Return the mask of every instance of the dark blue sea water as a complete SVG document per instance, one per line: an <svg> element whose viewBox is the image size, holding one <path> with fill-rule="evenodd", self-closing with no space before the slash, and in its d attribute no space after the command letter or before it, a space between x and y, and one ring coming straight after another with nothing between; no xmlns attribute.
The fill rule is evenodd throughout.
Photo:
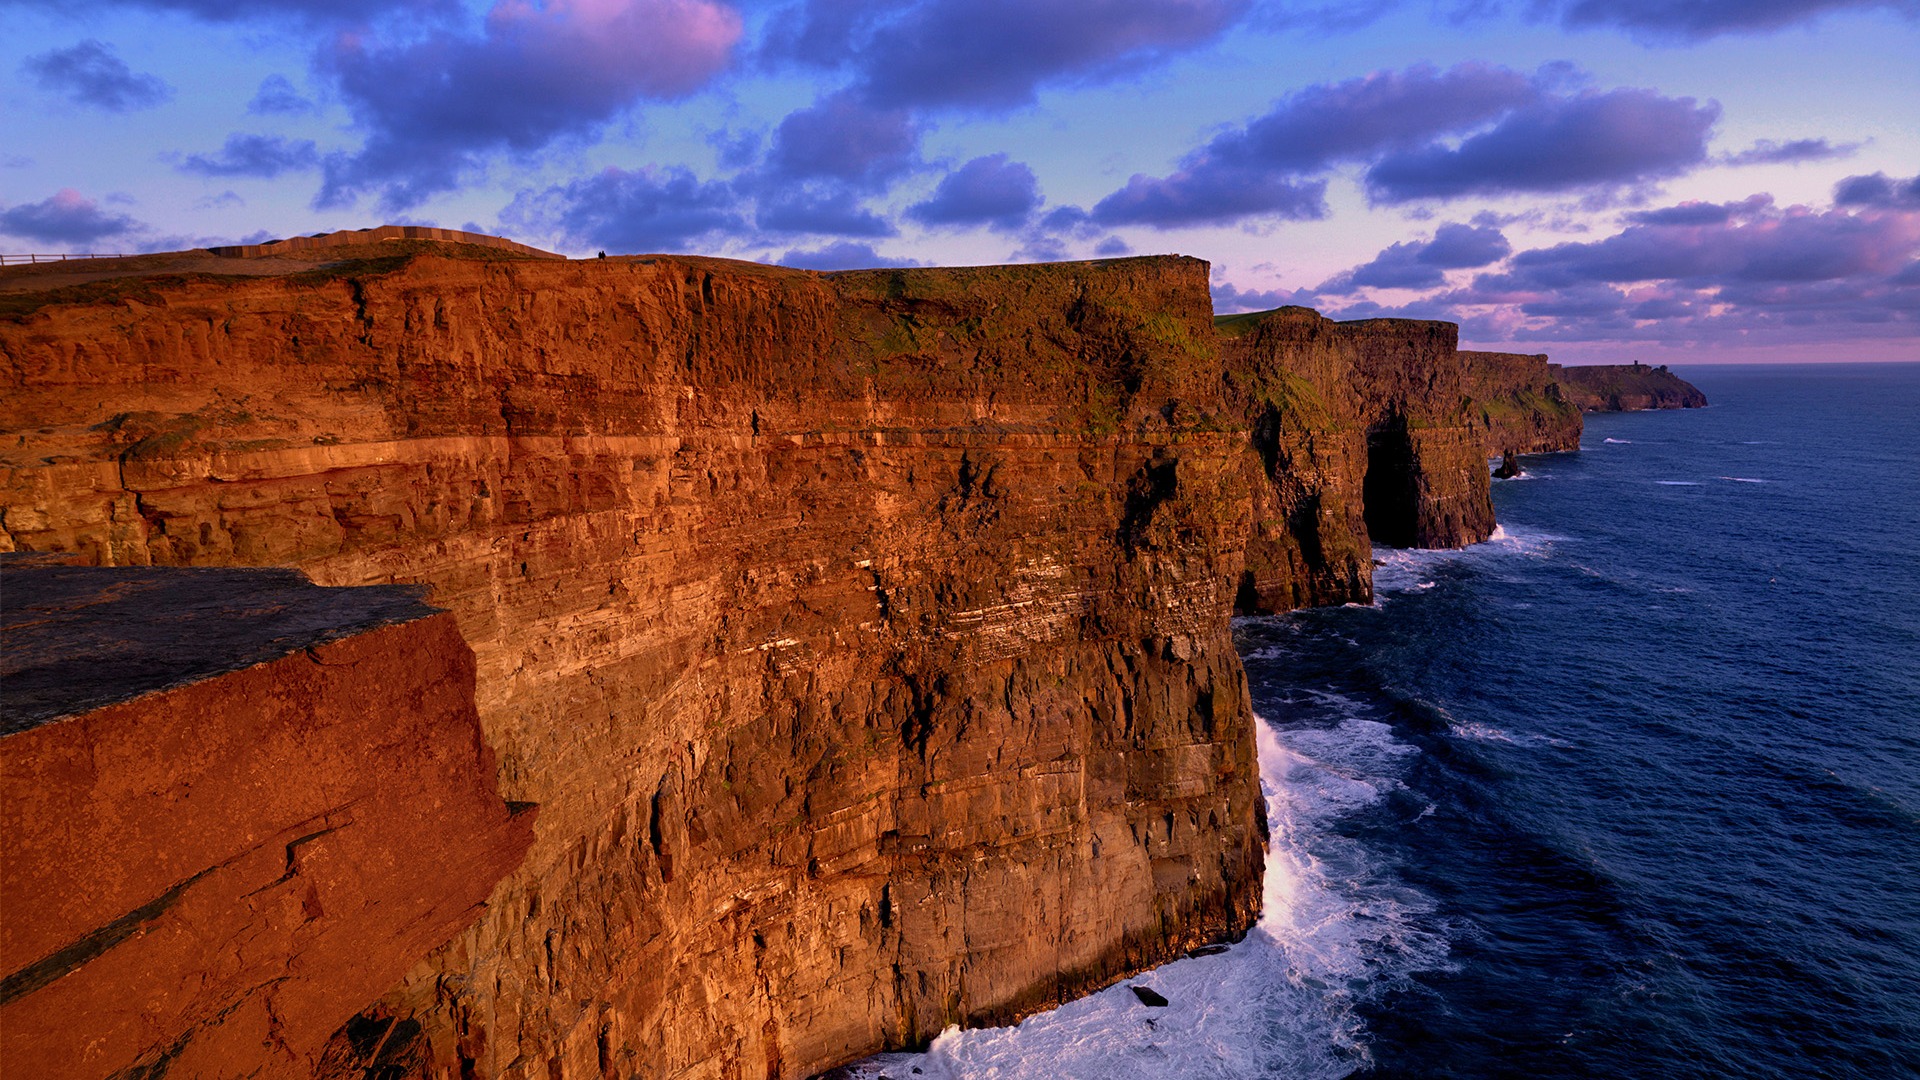
<svg viewBox="0 0 1920 1080"><path fill-rule="evenodd" d="M1460 556L1398 555L1381 575L1387 598L1377 609L1320 611L1244 628L1259 709L1284 731L1317 731L1368 716L1412 748L1382 801L1335 824L1434 905L1428 917L1447 940L1447 959L1360 1004L1376 1074L1407 1077L1608 1076L1920 1077L1920 478L1920 365L1834 368L1703 368L1688 373L1715 403L1708 410L1590 416L1582 452L1533 460L1529 477L1495 485L1505 540Z"/></svg>
<svg viewBox="0 0 1920 1080"><path fill-rule="evenodd" d="M1316 610L1237 624L1262 731L1262 763L1274 833L1263 922L1227 955L1179 961L1133 981L1159 988L1174 1004L1145 1011L1122 986L1002 1031L950 1033L926 1055L892 1055L867 1074L976 1077L1918 1077L1920 1061L1920 364L1687 370L1714 404L1706 410L1589 416L1582 452L1527 459L1528 476L1495 484L1500 535L1463 553L1385 552L1374 606Z"/></svg>

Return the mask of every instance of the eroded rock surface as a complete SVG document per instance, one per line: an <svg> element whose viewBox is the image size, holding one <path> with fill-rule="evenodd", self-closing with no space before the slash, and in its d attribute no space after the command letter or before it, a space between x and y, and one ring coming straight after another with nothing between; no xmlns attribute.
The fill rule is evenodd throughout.
<svg viewBox="0 0 1920 1080"><path fill-rule="evenodd" d="M1583 424L1579 407L1569 401L1546 355L1464 351L1460 355L1468 370L1470 392L1486 425L1486 453L1490 458L1510 454L1536 454L1578 450Z"/></svg>
<svg viewBox="0 0 1920 1080"><path fill-rule="evenodd" d="M245 278L194 273L16 291L4 304L0 543L122 565L296 565L326 584L421 582L454 614L478 661L478 710L507 798L541 804L533 850L476 924L390 989L377 1016L405 1019L409 1068L486 1076L798 1076L962 1024L1007 1020L1246 928L1258 908L1264 831L1244 678L1230 642L1228 615L1366 597L1372 541L1454 547L1489 534L1484 421L1471 403L1451 324L1386 321L1337 325L1299 308L1243 319L1224 343L1213 330L1205 263L1173 257L1045 266L820 274L693 258L538 261L408 252Z"/></svg>
<svg viewBox="0 0 1920 1080"><path fill-rule="evenodd" d="M1484 423L1468 396L1466 369L1457 350L1457 327L1447 323L1393 320L1335 323L1304 307L1219 318L1231 396L1246 418L1258 466L1251 486L1254 512L1240 607L1255 613L1371 599L1371 545L1455 547L1484 540L1494 527L1484 447Z"/></svg>
<svg viewBox="0 0 1920 1080"><path fill-rule="evenodd" d="M0 1055L9 1076L42 1078L308 1076L323 1068L335 1032L435 949L475 921L491 889L519 863L532 840L531 811L514 812L495 793L494 759L481 742L473 700L473 661L450 616L425 606L410 589L318 590L295 571L37 566L0 558L0 702L7 720L0 746L0 898Z"/></svg>

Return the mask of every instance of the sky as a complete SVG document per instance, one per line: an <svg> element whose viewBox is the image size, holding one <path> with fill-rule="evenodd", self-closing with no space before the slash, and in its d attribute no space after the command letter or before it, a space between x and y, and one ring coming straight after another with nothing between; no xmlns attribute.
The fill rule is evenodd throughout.
<svg viewBox="0 0 1920 1080"><path fill-rule="evenodd" d="M0 253L166 251L389 223L433 224L498 234L571 255L689 252L816 268L1021 262L1180 252L1209 260L1220 313L1303 303L1338 319L1401 316L1458 321L1464 347L1547 353L1568 363L1920 359L1920 0L327 0L0 0Z"/></svg>

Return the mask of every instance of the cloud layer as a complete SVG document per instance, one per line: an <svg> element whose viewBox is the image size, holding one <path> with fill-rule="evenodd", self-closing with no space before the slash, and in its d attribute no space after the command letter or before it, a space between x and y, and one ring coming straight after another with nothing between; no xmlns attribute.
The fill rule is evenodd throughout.
<svg viewBox="0 0 1920 1080"><path fill-rule="evenodd" d="M63 97L76 104L116 113L123 113L157 106L172 98L172 89L156 75L134 73L103 41L88 39L68 48L52 50L30 56L23 64L23 70L42 91Z"/></svg>
<svg viewBox="0 0 1920 1080"><path fill-rule="evenodd" d="M487 14L481 34L439 29L392 46L356 34L343 35L320 58L321 69L331 77L366 137L359 151L329 157L319 203L337 206L366 191L377 191L388 209L406 209L455 186L492 151L531 153L566 135L585 135L641 99L672 100L700 88L726 67L743 28L734 9L710 0L501 0Z"/></svg>
<svg viewBox="0 0 1920 1080"><path fill-rule="evenodd" d="M1443 70L1423 65L1305 88L1278 102L1269 112L1220 134L1182 158L1179 169L1161 178L1139 174L1094 206L1093 217L1106 224L1143 224L1162 228L1234 222L1252 218L1303 220L1325 216L1325 174L1339 165L1360 165L1365 190L1374 202L1385 204L1521 194L1607 193L1684 173L1705 163L1719 106L1633 88L1598 91L1561 89L1575 73L1552 65L1532 75L1493 65L1470 63Z"/></svg>

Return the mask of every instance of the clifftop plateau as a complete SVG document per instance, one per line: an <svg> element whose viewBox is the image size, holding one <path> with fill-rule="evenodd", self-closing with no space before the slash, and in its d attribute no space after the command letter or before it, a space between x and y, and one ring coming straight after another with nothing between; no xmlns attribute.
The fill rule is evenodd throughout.
<svg viewBox="0 0 1920 1080"><path fill-rule="evenodd" d="M1582 410L1603 412L1705 407L1708 403L1705 395L1691 384L1671 373L1664 365L1656 367L1636 363L1628 365L1551 366L1552 376L1561 386L1566 399Z"/></svg>
<svg viewBox="0 0 1920 1080"><path fill-rule="evenodd" d="M1301 308L1214 321L1204 262L1175 256L1036 266L814 273L712 259L659 257L566 261L424 239L238 258L191 252L135 266L0 270L0 548L66 552L101 566L295 566L323 585L424 584L474 650L477 714L506 800L540 804L531 850L468 929L420 960L347 1027L405 1032L379 1050L396 1075L800 1077L881 1048L921 1044L947 1025L1006 1021L1242 930L1258 912L1265 833L1245 681L1228 632L1230 614L1369 598L1372 543L1459 546L1489 534L1488 416L1450 324L1384 320L1339 325Z"/></svg>

